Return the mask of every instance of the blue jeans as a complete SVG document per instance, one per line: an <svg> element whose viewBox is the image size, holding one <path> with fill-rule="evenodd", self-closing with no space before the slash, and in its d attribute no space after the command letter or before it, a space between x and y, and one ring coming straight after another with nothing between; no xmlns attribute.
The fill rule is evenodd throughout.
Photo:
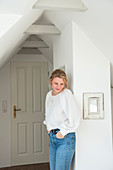
<svg viewBox="0 0 113 170"><path fill-rule="evenodd" d="M69 170L70 166L75 150L75 144L76 138L75 133L69 133L62 139L58 139L54 133L51 132L49 133L50 139L49 156L50 166L50 170Z"/></svg>

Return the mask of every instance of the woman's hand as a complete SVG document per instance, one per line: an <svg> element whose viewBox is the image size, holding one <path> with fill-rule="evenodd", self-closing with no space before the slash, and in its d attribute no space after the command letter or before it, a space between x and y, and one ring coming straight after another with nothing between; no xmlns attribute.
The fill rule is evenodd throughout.
<svg viewBox="0 0 113 170"><path fill-rule="evenodd" d="M50 131L50 129L48 132L49 135Z"/></svg>
<svg viewBox="0 0 113 170"><path fill-rule="evenodd" d="M63 139L65 137L61 134L60 130L56 135L57 138L59 139Z"/></svg>

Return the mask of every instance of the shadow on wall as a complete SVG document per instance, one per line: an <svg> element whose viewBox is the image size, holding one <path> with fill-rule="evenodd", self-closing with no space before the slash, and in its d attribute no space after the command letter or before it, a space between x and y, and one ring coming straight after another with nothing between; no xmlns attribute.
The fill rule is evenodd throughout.
<svg viewBox="0 0 113 170"><path fill-rule="evenodd" d="M112 151L113 149L113 88L111 88L111 111L112 123Z"/></svg>

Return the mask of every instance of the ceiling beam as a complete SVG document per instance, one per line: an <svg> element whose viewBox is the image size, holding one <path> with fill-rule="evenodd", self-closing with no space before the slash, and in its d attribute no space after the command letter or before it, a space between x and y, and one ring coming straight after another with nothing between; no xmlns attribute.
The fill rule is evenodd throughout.
<svg viewBox="0 0 113 170"><path fill-rule="evenodd" d="M34 24L30 26L25 32L25 34L29 34L42 35L59 35L61 32L60 31L56 26L52 25L36 25Z"/></svg>
<svg viewBox="0 0 113 170"><path fill-rule="evenodd" d="M33 8L36 9L40 9L55 10L67 10L71 11L69 10L80 11L86 11L87 9L87 7L80 1L82 0L39 0L34 4Z"/></svg>
<svg viewBox="0 0 113 170"><path fill-rule="evenodd" d="M37 48L30 48L22 47L18 52L17 54L42 54L42 52Z"/></svg>
<svg viewBox="0 0 113 170"><path fill-rule="evenodd" d="M30 47L43 48L49 48L45 42L40 40L36 41L25 41L22 45L22 47Z"/></svg>

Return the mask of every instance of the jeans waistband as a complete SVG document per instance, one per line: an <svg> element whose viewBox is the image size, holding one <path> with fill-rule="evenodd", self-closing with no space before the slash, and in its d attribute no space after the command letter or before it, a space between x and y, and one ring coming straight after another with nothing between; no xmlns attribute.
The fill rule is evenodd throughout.
<svg viewBox="0 0 113 170"><path fill-rule="evenodd" d="M57 134L58 130L59 131L61 130L57 128L58 129L52 129L51 132L55 134Z"/></svg>

